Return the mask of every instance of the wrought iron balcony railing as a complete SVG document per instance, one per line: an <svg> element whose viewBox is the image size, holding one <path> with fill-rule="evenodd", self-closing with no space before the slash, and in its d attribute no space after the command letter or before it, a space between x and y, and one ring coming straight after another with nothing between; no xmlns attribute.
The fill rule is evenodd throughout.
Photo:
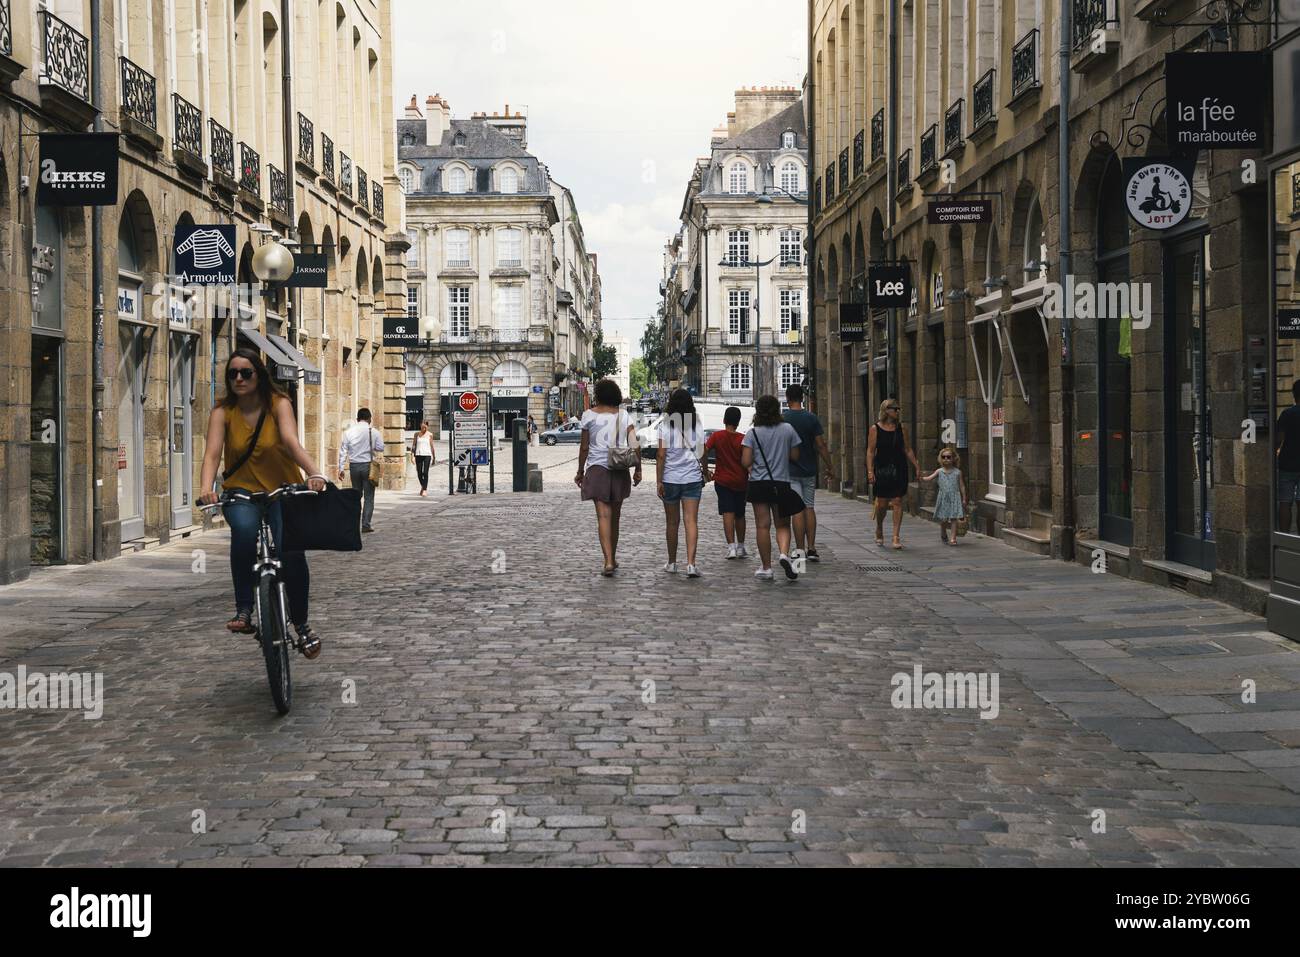
<svg viewBox="0 0 1300 957"><path fill-rule="evenodd" d="M382 221L384 217L384 194L382 185L379 181L372 184L373 192L372 212Z"/></svg>
<svg viewBox="0 0 1300 957"><path fill-rule="evenodd" d="M48 11L41 11L39 15L43 20L43 49L44 67L41 74L41 82L56 85L86 102L90 103L89 74L89 42L86 37L66 22Z"/></svg>
<svg viewBox="0 0 1300 957"><path fill-rule="evenodd" d="M821 179L819 177L815 182L813 202L813 207L814 213L819 213L823 207L822 193L823 187Z"/></svg>
<svg viewBox="0 0 1300 957"><path fill-rule="evenodd" d="M1015 98L1025 91L1039 86L1038 67L1038 43L1039 29L1033 28L1013 46L1011 59L1012 79L1012 97Z"/></svg>
<svg viewBox="0 0 1300 957"><path fill-rule="evenodd" d="M836 194L836 179L835 164L833 163L827 166L825 173L825 201L828 206L832 202Z"/></svg>
<svg viewBox="0 0 1300 957"><path fill-rule="evenodd" d="M240 169L239 182L240 188L257 197L261 197L261 170L260 155L245 143L240 141Z"/></svg>
<svg viewBox="0 0 1300 957"><path fill-rule="evenodd" d="M1077 50L1089 44L1097 31L1118 26L1117 12L1114 0L1073 0L1072 34L1073 48Z"/></svg>
<svg viewBox="0 0 1300 957"><path fill-rule="evenodd" d="M12 56L12 18L10 0L0 0L0 54L7 56Z"/></svg>
<svg viewBox="0 0 1300 957"><path fill-rule="evenodd" d="M173 140L174 146L189 153L198 159L202 159L203 152L202 131L202 116L201 111L178 94L173 94L174 117L175 125Z"/></svg>
<svg viewBox="0 0 1300 957"><path fill-rule="evenodd" d="M322 131L321 136L322 174L325 179L331 182L335 182L335 152L333 140Z"/></svg>
<svg viewBox="0 0 1300 957"><path fill-rule="evenodd" d="M944 152L947 153L963 143L963 129L962 125L964 105L964 99L960 98L945 111L944 125Z"/></svg>
<svg viewBox="0 0 1300 957"><path fill-rule="evenodd" d="M342 194L348 197L352 197L353 167L351 158L345 153L339 152L340 164L340 176L338 184Z"/></svg>
<svg viewBox="0 0 1300 957"><path fill-rule="evenodd" d="M897 183L899 190L911 184L911 165L912 151L909 147L897 158Z"/></svg>
<svg viewBox="0 0 1300 957"><path fill-rule="evenodd" d="M286 174L273 165L268 164L269 198L269 205L274 209L284 212L288 211L288 180Z"/></svg>
<svg viewBox="0 0 1300 957"><path fill-rule="evenodd" d="M849 150L846 146L841 152L839 156L838 179L840 193L843 192L847 187L850 181L849 172Z"/></svg>
<svg viewBox="0 0 1300 957"><path fill-rule="evenodd" d="M864 172L865 166L865 131L859 130L854 139L853 148L853 176L855 179Z"/></svg>
<svg viewBox="0 0 1300 957"><path fill-rule="evenodd" d="M933 124L923 132L920 141L920 162L919 173L923 174L937 166L937 147L938 129L937 124Z"/></svg>
<svg viewBox="0 0 1300 957"><path fill-rule="evenodd" d="M213 170L223 174L231 180L235 180L235 173L233 139L233 134L214 120L209 119L209 131L211 143L211 159Z"/></svg>
<svg viewBox="0 0 1300 957"><path fill-rule="evenodd" d="M298 141L297 158L311 168L315 168L315 135L313 122L302 113L298 112Z"/></svg>
<svg viewBox="0 0 1300 957"><path fill-rule="evenodd" d="M121 85L121 106L123 114L157 132L157 112L156 81L155 77L125 57L119 57Z"/></svg>
<svg viewBox="0 0 1300 957"><path fill-rule="evenodd" d="M874 161L883 157L885 149L885 112L882 107L871 118L871 160Z"/></svg>
<svg viewBox="0 0 1300 957"><path fill-rule="evenodd" d="M724 343L729 346L748 345L753 345L754 341L748 329L742 329L739 331L729 331L724 334Z"/></svg>
<svg viewBox="0 0 1300 957"><path fill-rule="evenodd" d="M360 206L368 209L370 204L370 186L368 177L365 171L361 167L356 167L357 183L357 201Z"/></svg>
<svg viewBox="0 0 1300 957"><path fill-rule="evenodd" d="M972 96L974 113L973 129L979 129L993 118L994 110L994 96L996 69L990 69L974 83Z"/></svg>
<svg viewBox="0 0 1300 957"><path fill-rule="evenodd" d="M1295 173L1292 178L1292 218L1300 216L1300 173Z"/></svg>

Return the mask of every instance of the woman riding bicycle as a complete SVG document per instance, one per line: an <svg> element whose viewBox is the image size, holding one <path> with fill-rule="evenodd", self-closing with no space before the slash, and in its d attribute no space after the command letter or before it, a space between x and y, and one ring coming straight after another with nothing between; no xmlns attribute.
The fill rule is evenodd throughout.
<svg viewBox="0 0 1300 957"><path fill-rule="evenodd" d="M232 354L226 365L226 395L210 414L200 488L209 490L199 497L199 505L215 504L220 496L211 491L224 453L223 489L270 493L286 484L302 483L302 470L309 474L308 485L314 492L324 490L325 478L299 442L292 402L273 382L258 352L242 347ZM260 521L260 508L251 502L231 502L224 506L224 516L231 530L230 558L237 612L225 627L233 633L252 634L257 630L252 621L255 582L253 569ZM285 552L280 555L291 620L299 636L303 654L311 660L320 654L321 640L308 623L309 595L309 570L304 552ZM267 508L267 517L277 544L282 538L281 502L275 501Z"/></svg>

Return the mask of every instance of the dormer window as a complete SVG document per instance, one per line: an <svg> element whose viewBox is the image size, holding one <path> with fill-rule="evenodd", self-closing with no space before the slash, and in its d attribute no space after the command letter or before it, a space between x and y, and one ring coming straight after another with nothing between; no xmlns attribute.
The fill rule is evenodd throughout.
<svg viewBox="0 0 1300 957"><path fill-rule="evenodd" d="M467 177L465 169L457 165L446 170L446 186L447 192L455 194L461 194L467 192Z"/></svg>
<svg viewBox="0 0 1300 957"><path fill-rule="evenodd" d="M415 179L414 172L408 167L401 167L398 171L399 182L403 193L411 193L414 188Z"/></svg>
<svg viewBox="0 0 1300 957"><path fill-rule="evenodd" d="M411 146L415 145L415 138L411 133L405 132L402 136L401 146Z"/></svg>
<svg viewBox="0 0 1300 957"><path fill-rule="evenodd" d="M498 172L498 188L500 193L507 194L513 194L518 192L518 173L514 167L507 166L501 168Z"/></svg>
<svg viewBox="0 0 1300 957"><path fill-rule="evenodd" d="M453 141L453 145L457 147L462 147L466 145L466 138L463 132L458 131L454 134Z"/></svg>
<svg viewBox="0 0 1300 957"><path fill-rule="evenodd" d="M728 192L732 194L744 194L749 192L749 169L744 163L735 163L729 168L728 185Z"/></svg>
<svg viewBox="0 0 1300 957"><path fill-rule="evenodd" d="M795 135L793 131L787 131L783 133L781 145L783 149L795 149Z"/></svg>

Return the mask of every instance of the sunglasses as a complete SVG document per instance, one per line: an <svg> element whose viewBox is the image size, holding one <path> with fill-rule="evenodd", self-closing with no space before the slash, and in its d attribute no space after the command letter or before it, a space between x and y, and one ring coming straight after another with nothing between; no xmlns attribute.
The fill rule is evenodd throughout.
<svg viewBox="0 0 1300 957"><path fill-rule="evenodd" d="M231 368L227 370L227 381L233 381L237 379L246 381L251 380L255 374L255 370L250 367L239 367L237 368Z"/></svg>
<svg viewBox="0 0 1300 957"><path fill-rule="evenodd" d="M889 406L885 408L888 411L892 411L896 412L900 411L900 406Z"/></svg>

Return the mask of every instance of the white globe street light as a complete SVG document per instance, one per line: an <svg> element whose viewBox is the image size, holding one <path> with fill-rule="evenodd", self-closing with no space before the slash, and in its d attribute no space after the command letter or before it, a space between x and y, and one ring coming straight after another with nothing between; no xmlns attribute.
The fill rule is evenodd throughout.
<svg viewBox="0 0 1300 957"><path fill-rule="evenodd" d="M287 248L274 240L270 240L261 245L254 254L252 261L252 268L256 277L263 282L284 283L292 276L295 264L293 255Z"/></svg>

